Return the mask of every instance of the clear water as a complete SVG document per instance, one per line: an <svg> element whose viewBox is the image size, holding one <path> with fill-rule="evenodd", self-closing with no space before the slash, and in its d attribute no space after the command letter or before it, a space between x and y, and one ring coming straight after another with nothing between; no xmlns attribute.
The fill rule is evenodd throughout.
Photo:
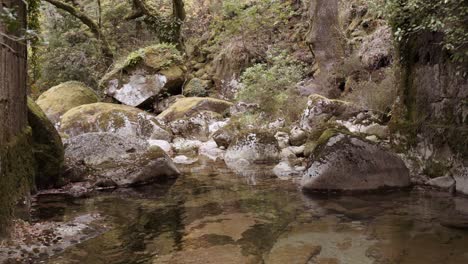
<svg viewBox="0 0 468 264"><path fill-rule="evenodd" d="M425 190L351 196L306 196L291 181L282 181L263 173L259 176L241 177L232 173L221 164L207 163L202 165L193 165L183 168L185 174L174 182L128 190L121 190L105 193L84 200L70 200L63 197L41 197L35 207L35 217L39 220L66 221L83 214L100 214L103 218L98 223L104 228L84 240L51 257L44 257L40 263L90 263L94 264L131 263L224 264L251 263L304 264L309 263L332 264L364 264L368 263L385 264L468 264L468 231L445 227L443 223L457 219L468 220L468 200Z"/></svg>

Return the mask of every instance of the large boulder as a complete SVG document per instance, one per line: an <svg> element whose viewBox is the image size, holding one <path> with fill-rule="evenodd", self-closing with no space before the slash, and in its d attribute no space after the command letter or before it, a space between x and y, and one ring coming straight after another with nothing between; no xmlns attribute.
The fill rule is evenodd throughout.
<svg viewBox="0 0 468 264"><path fill-rule="evenodd" d="M189 98L183 98L179 99L167 109L158 116L158 118L166 122L170 122L179 119L188 118L192 117L201 112L206 111L222 114L232 106L232 103L223 100L212 98L191 97Z"/></svg>
<svg viewBox="0 0 468 264"><path fill-rule="evenodd" d="M246 131L236 136L235 138L228 148L225 157L225 161L229 166L232 165L234 166L244 164L276 164L280 159L280 150L276 138L271 134L267 132L253 131Z"/></svg>
<svg viewBox="0 0 468 264"><path fill-rule="evenodd" d="M380 188L397 187L405 187L410 185L409 171L402 160L397 156L385 150L378 146L351 135L340 133L336 133L327 130L322 135L311 156L311 161L302 179L301 184L303 189L309 191L325 191L329 190L350 191L356 191L375 190Z"/></svg>
<svg viewBox="0 0 468 264"><path fill-rule="evenodd" d="M92 89L80 82L70 81L71 82L66 82L51 88L39 96L36 102L45 113L50 120L55 124L59 121L61 116L69 110L77 106L99 102L99 98Z"/></svg>
<svg viewBox="0 0 468 264"><path fill-rule="evenodd" d="M70 110L62 117L61 122L60 131L71 137L86 133L95 132L109 132L118 134L125 137L139 137L145 139L164 140L171 141L172 135L161 126L156 117L144 111L133 107L122 105L106 103L94 103L96 104L83 105Z"/></svg>
<svg viewBox="0 0 468 264"><path fill-rule="evenodd" d="M28 106L28 122L32 129L33 146L33 150L36 162L36 176L35 181L38 188L45 188L55 186L59 183L64 163L64 148L60 136L54 126L41 109L31 98L28 98L27 104Z"/></svg>
<svg viewBox="0 0 468 264"><path fill-rule="evenodd" d="M130 54L124 62L116 65L116 67L104 76L100 83L100 87L105 89L106 94L124 104L135 107L141 105L156 96L166 94L180 94L184 79L185 72L182 63L182 58L178 50L173 46L165 44L157 44L139 50Z"/></svg>
<svg viewBox="0 0 468 264"><path fill-rule="evenodd" d="M145 141L132 137L126 137L121 135L110 133L87 133L69 139L65 153L68 160L81 163L88 167L91 171L91 174L96 177L96 184L100 185L104 184L108 185L127 186L148 183L178 176L180 173L168 155L160 148L156 146L149 146Z"/></svg>

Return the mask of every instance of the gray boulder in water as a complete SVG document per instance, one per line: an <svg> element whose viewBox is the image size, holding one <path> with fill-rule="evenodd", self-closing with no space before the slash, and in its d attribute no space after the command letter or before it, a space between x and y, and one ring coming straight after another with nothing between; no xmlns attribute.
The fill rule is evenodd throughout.
<svg viewBox="0 0 468 264"><path fill-rule="evenodd" d="M278 143L274 136L266 132L247 131L235 137L235 138L228 148L225 157L225 162L229 167L244 166L247 164L276 164L280 159L280 152Z"/></svg>
<svg viewBox="0 0 468 264"><path fill-rule="evenodd" d="M120 135L111 133L87 133L69 139L65 151L65 155L68 160L82 163L90 169L92 175L96 177L96 182L111 182L118 186L126 186L135 185L177 177L180 173L171 159L162 149L156 146L149 146L145 141L131 137L124 137Z"/></svg>
<svg viewBox="0 0 468 264"><path fill-rule="evenodd" d="M327 190L350 191L362 191L393 187L405 187L410 185L409 171L402 160L397 156L387 151L376 145L351 135L338 133L331 136L322 143L315 147L311 156L311 162L302 178L301 184L303 189L307 191L320 191Z"/></svg>

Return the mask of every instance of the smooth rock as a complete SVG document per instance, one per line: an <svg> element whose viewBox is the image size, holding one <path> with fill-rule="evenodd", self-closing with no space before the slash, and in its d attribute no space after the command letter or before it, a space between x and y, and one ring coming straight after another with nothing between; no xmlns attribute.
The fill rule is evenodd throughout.
<svg viewBox="0 0 468 264"><path fill-rule="evenodd" d="M301 183L303 190L339 190L352 191L375 190L380 188L397 187L406 187L410 185L409 171L402 160L397 156L375 145L352 136L339 133L329 138L322 146L317 147L311 158L312 159L302 179Z"/></svg>
<svg viewBox="0 0 468 264"><path fill-rule="evenodd" d="M119 186L127 186L152 182L177 177L180 173L172 161L163 150L156 146L150 147L147 142L137 138L127 137L111 133L87 133L69 139L65 152L67 159L79 161L92 170L92 174L98 180L110 180L114 182Z"/></svg>
<svg viewBox="0 0 468 264"><path fill-rule="evenodd" d="M55 124L59 122L61 116L71 109L81 105L95 103L99 102L99 99L95 92L84 84L80 82L70 81L71 82L66 82L51 88L39 96L36 102L51 121Z"/></svg>
<svg viewBox="0 0 468 264"><path fill-rule="evenodd" d="M455 180L450 176L442 176L444 177L440 177L432 179L425 183L428 185L442 189L448 189L455 185Z"/></svg>

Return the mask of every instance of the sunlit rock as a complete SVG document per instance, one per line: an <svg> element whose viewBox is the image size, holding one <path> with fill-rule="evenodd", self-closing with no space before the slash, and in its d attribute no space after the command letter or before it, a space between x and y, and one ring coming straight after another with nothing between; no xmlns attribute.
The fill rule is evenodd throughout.
<svg viewBox="0 0 468 264"><path fill-rule="evenodd" d="M66 82L51 88L39 96L36 102L45 113L50 120L55 124L59 122L61 116L71 109L81 105L96 103L100 100L92 89L80 82L70 81L71 82Z"/></svg>

